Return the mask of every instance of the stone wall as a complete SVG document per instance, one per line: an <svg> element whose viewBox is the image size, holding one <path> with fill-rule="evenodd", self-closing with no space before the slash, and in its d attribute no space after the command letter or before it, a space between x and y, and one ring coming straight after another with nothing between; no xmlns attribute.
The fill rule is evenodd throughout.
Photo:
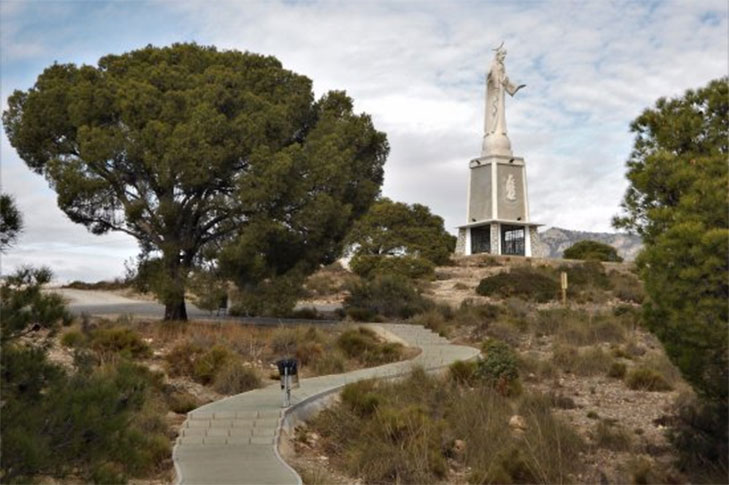
<svg viewBox="0 0 729 485"><path fill-rule="evenodd" d="M459 228L456 245L454 253L457 255L466 255L466 234L467 228Z"/></svg>
<svg viewBox="0 0 729 485"><path fill-rule="evenodd" d="M531 257L541 258L545 258L549 257L550 250L548 246L542 242L538 234L537 227L529 227L529 235L531 247Z"/></svg>

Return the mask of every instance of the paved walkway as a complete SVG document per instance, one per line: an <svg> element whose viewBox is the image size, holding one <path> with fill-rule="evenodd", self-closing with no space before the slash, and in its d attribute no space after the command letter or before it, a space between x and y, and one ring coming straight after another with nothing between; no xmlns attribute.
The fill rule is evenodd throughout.
<svg viewBox="0 0 729 485"><path fill-rule="evenodd" d="M281 459L277 447L284 415L300 405L332 392L349 383L364 379L390 377L407 374L415 364L431 371L444 367L457 360L466 360L474 357L479 353L475 348L450 344L447 340L420 326L401 324L380 324L371 326L422 350L414 359L337 375L315 377L301 380L300 387L292 392L292 407L282 411L282 393L278 384L223 399L203 406L189 413L172 452L179 484L300 484L301 480L297 473Z"/></svg>

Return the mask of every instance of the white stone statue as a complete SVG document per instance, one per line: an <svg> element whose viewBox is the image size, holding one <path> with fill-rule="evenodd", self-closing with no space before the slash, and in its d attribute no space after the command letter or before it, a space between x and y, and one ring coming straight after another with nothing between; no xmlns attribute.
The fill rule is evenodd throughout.
<svg viewBox="0 0 729 485"><path fill-rule="evenodd" d="M495 55L486 78L486 98L485 121L485 131L482 155L511 155L511 148L507 133L505 113L505 92L512 96L525 85L516 85L510 81L505 71L504 60L507 53L502 44L495 50Z"/></svg>

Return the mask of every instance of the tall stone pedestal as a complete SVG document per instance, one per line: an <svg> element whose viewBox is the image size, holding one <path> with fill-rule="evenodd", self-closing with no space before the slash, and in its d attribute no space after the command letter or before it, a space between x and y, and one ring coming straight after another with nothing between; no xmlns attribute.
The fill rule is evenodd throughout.
<svg viewBox="0 0 729 485"><path fill-rule="evenodd" d="M469 222L459 228L459 232L456 254L466 255L482 253L531 256L532 240L537 237L536 228L539 224L529 222L526 169L523 158L519 157L499 155L487 155L470 161L470 168L467 217Z"/></svg>

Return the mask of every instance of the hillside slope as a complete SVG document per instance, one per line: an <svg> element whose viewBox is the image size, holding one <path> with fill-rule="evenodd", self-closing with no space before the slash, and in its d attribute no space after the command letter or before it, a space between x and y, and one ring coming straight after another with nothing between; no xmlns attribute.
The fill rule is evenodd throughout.
<svg viewBox="0 0 729 485"><path fill-rule="evenodd" d="M622 258L627 261L633 261L642 248L642 242L640 237L624 233L601 233L578 231L554 227L539 233L540 243L539 247L533 249L536 256L548 258L561 258L564 250L576 243L583 240L592 240L607 244L614 247Z"/></svg>

